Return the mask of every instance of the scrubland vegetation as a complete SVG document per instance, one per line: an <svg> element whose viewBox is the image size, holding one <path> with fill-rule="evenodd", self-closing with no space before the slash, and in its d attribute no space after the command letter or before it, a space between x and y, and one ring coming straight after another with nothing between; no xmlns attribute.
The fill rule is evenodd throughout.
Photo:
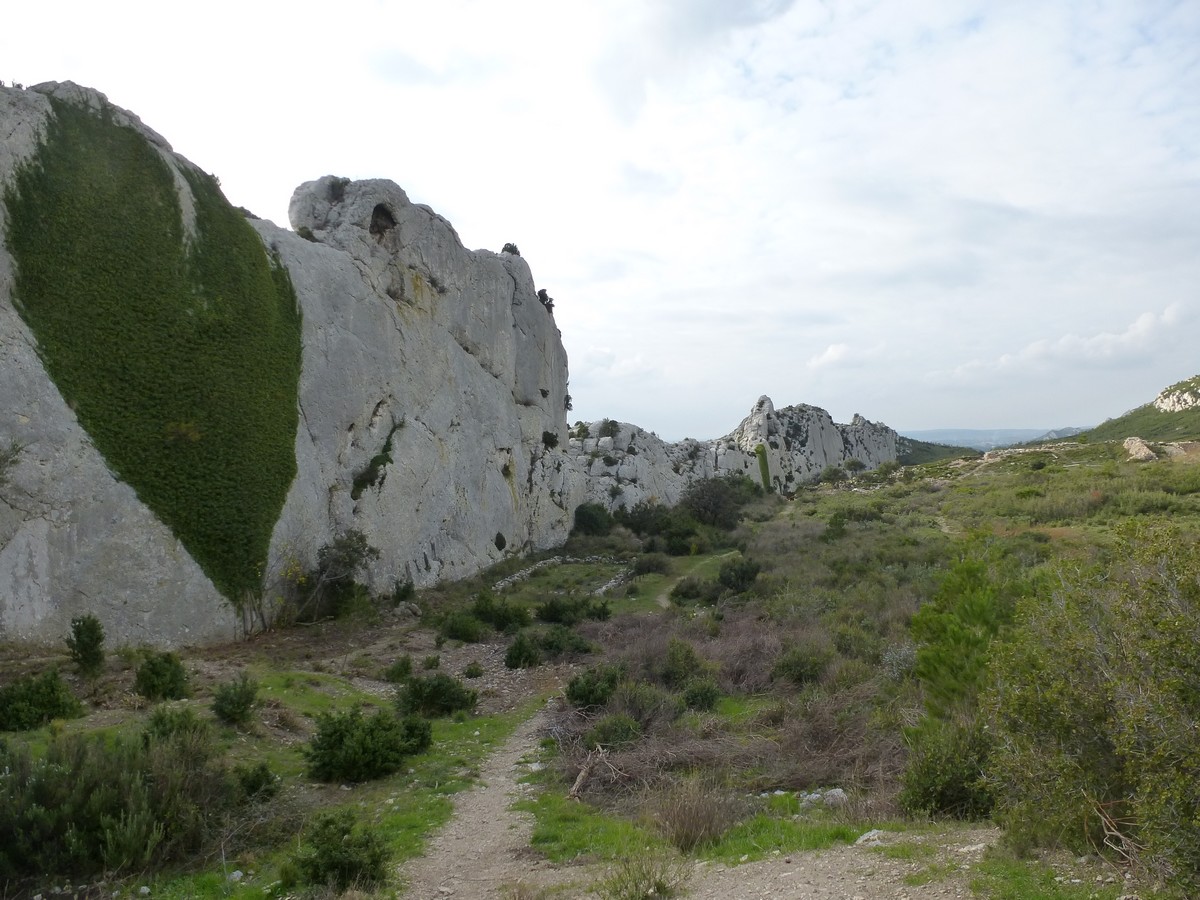
<svg viewBox="0 0 1200 900"><path fill-rule="evenodd" d="M603 896L643 896L650 887L678 890L690 857L738 862L854 839L870 827L920 830L932 819L992 820L1003 827L1005 850L989 858L974 882L979 896L1118 897L1128 872L1140 889L1182 898L1200 891L1200 655L1200 459L1184 456L1141 464L1126 462L1119 445L1087 443L1024 451L995 460L944 461L814 486L785 501L742 479L700 482L674 510L645 503L614 515L585 505L560 562L498 587L535 561L513 559L481 577L417 594L422 621L400 625L386 617L393 598L337 605L344 617L308 628L284 629L231 648L181 655L103 646L103 631L80 621L61 647L32 656L5 654L0 757L0 880L11 894L45 885L46 876L154 885L154 896L278 896L285 891L393 890L393 863L419 853L424 839L449 815L450 800L517 723L554 692L535 790L521 805L536 817L533 846L552 860L614 860ZM1119 878L1081 893L1047 878L1039 853L1056 849L1103 857ZM946 874L931 863L921 877L934 881Z"/></svg>

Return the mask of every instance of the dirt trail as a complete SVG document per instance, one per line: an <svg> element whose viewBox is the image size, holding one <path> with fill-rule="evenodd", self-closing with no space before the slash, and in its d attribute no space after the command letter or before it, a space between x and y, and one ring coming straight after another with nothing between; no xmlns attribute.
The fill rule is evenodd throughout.
<svg viewBox="0 0 1200 900"><path fill-rule="evenodd" d="M483 765L478 785L458 796L452 820L430 843L425 856L401 866L400 874L407 887L403 895L410 900L478 900L500 898L540 900L595 897L591 890L608 872L604 865L559 866L549 863L530 847L532 816L511 810L512 803L533 789L517 783L530 770L545 719L544 711L528 719ZM917 900L921 898L969 898L971 867L999 834L992 828L958 829L940 833L882 833L877 840L882 846L843 846L827 850L780 854L765 860L732 867L710 863L693 864L686 896L695 900L759 900L763 898L794 898L806 900ZM940 878L929 884L910 886L904 882L933 865L940 867ZM887 846L924 845L919 853L887 853Z"/></svg>
<svg viewBox="0 0 1200 900"><path fill-rule="evenodd" d="M530 769L530 761L536 756L539 733L545 723L545 713L539 713L520 725L505 744L484 762L477 785L457 796L452 820L430 843L425 856L401 867L400 874L407 887L404 896L413 900L439 900L446 897L461 900L531 895L533 890L560 885L570 886L580 869L560 869L547 862L529 847L533 821L531 815L510 810L510 806L530 789L517 783ZM582 885L577 893L555 893L556 897L584 896ZM519 886L525 893L515 893Z"/></svg>

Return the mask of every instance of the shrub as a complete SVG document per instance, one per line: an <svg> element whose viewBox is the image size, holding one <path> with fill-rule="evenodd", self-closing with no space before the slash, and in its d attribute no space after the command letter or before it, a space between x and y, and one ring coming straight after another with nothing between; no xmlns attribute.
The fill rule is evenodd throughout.
<svg viewBox="0 0 1200 900"><path fill-rule="evenodd" d="M962 819L980 819L990 815L994 801L992 792L983 779L991 745L990 738L980 726L944 722L926 718L920 725L906 731L906 738L909 745L909 758L903 777L899 802L908 813L922 815L947 815Z"/></svg>
<svg viewBox="0 0 1200 900"><path fill-rule="evenodd" d="M391 852L383 838L374 832L357 824L354 812L348 808L318 815L304 843L290 859L283 875L284 888L297 885L328 886L343 892L352 887L372 888L386 882Z"/></svg>
<svg viewBox="0 0 1200 900"><path fill-rule="evenodd" d="M601 422L598 429L598 436L602 438L604 437L615 438L618 436L620 429L620 423L615 420L608 418L604 418Z"/></svg>
<svg viewBox="0 0 1200 900"><path fill-rule="evenodd" d="M623 749L635 743L642 736L642 729L638 722L625 713L614 713L602 717L586 734L585 743L588 748Z"/></svg>
<svg viewBox="0 0 1200 900"><path fill-rule="evenodd" d="M685 705L690 709L701 711L708 711L714 708L721 695L720 689L715 679L711 676L706 676L692 680L684 689L683 696Z"/></svg>
<svg viewBox="0 0 1200 900"><path fill-rule="evenodd" d="M743 558L721 564L718 574L718 582L723 586L736 593L742 593L749 589L757 578L761 569L759 563Z"/></svg>
<svg viewBox="0 0 1200 900"><path fill-rule="evenodd" d="M136 672L135 684L137 692L150 700L175 699L185 699L188 695L188 676L178 656L172 652L165 651L158 653L151 652L143 661Z"/></svg>
<svg viewBox="0 0 1200 900"><path fill-rule="evenodd" d="M752 500L763 495L763 488L741 474L715 478L701 479L692 483L685 491L679 502L679 508L690 515L697 522L724 530L732 530L741 517L742 508Z"/></svg>
<svg viewBox="0 0 1200 900"><path fill-rule="evenodd" d="M642 900L685 896L686 887L692 873L692 862L661 847L638 844L630 846L620 853L608 874L594 889L603 900Z"/></svg>
<svg viewBox="0 0 1200 900"><path fill-rule="evenodd" d="M655 821L662 832L681 852L688 853L716 842L731 828L744 818L748 810L746 800L721 789L718 785L706 783L699 779L691 778L673 787L663 795L655 798Z"/></svg>
<svg viewBox="0 0 1200 900"><path fill-rule="evenodd" d="M565 696L572 705L581 709L595 708L604 706L613 694L623 675L623 669L615 666L602 665L589 668L570 679L565 690Z"/></svg>
<svg viewBox="0 0 1200 900"><path fill-rule="evenodd" d="M558 435L554 432L548 431L544 431L542 435L542 442L546 449L554 449L558 444L559 440Z"/></svg>
<svg viewBox="0 0 1200 900"><path fill-rule="evenodd" d="M277 795L280 789L280 778L272 772L268 764L264 759L254 764L246 764L235 767L234 774L243 793L247 798L256 801L266 801Z"/></svg>
<svg viewBox="0 0 1200 900"><path fill-rule="evenodd" d="M785 650L776 661L772 674L773 679L785 679L799 686L819 681L832 659L834 654L828 643L818 638L811 638Z"/></svg>
<svg viewBox="0 0 1200 900"><path fill-rule="evenodd" d="M176 737L200 737L208 740L211 730L209 723L199 718L191 707L161 704L154 708L147 720L143 735L146 742L160 741Z"/></svg>
<svg viewBox="0 0 1200 900"><path fill-rule="evenodd" d="M525 607L502 599L497 599L487 590L477 595L470 608L471 614L480 620L487 623L498 631L505 632L518 630L528 625L531 619L529 612Z"/></svg>
<svg viewBox="0 0 1200 900"><path fill-rule="evenodd" d="M458 640L467 643L478 643L485 638L487 631L487 626L472 614L464 611L459 610L450 613L443 619L438 632L447 639Z"/></svg>
<svg viewBox="0 0 1200 900"><path fill-rule="evenodd" d="M650 552L638 556L633 563L632 572L634 576L638 576L655 573L667 573L670 569L670 560L664 553Z"/></svg>
<svg viewBox="0 0 1200 900"><path fill-rule="evenodd" d="M481 664L477 660L473 660L464 668L463 673L464 677L472 679L482 677L484 674L484 670Z"/></svg>
<svg viewBox="0 0 1200 900"><path fill-rule="evenodd" d="M619 684L610 701L609 708L623 713L634 719L643 731L648 731L656 725L672 722L679 718L685 708L680 697L653 684L647 682L627 680Z"/></svg>
<svg viewBox="0 0 1200 900"><path fill-rule="evenodd" d="M88 878L105 872L138 871L176 859L199 848L214 835L236 797L233 784L221 764L210 731L188 729L151 740L129 735L113 737L82 734L53 734L44 755L34 759L27 744L10 748L0 741L0 770L9 774L0 779L0 879L56 873Z"/></svg>
<svg viewBox="0 0 1200 900"><path fill-rule="evenodd" d="M577 624L585 619L604 621L611 617L611 607L608 601L588 598L565 599L553 597L535 607L534 614L537 619L543 622L570 626Z"/></svg>
<svg viewBox="0 0 1200 900"><path fill-rule="evenodd" d="M257 699L258 684L243 671L236 680L219 686L214 694L212 709L218 720L227 725L235 726L247 724L251 719Z"/></svg>
<svg viewBox="0 0 1200 900"><path fill-rule="evenodd" d="M505 243L502 249L502 253L509 253L513 255L519 256L521 255L517 247L514 243L508 242L510 243Z"/></svg>
<svg viewBox="0 0 1200 900"><path fill-rule="evenodd" d="M665 656L659 667L659 676L667 686L677 689L681 688L696 675L704 671L705 665L691 643L672 636L668 643Z"/></svg>
<svg viewBox="0 0 1200 900"><path fill-rule="evenodd" d="M422 669L428 671L438 669L440 666L440 655L430 655L425 657L422 663Z"/></svg>
<svg viewBox="0 0 1200 900"><path fill-rule="evenodd" d="M527 632L520 632L508 648L505 655L505 666L511 669L536 667L542 663L541 653L537 643Z"/></svg>
<svg viewBox="0 0 1200 900"><path fill-rule="evenodd" d="M0 731L24 731L36 728L55 718L67 718L80 715L83 709L55 668L39 676L24 676L0 689Z"/></svg>
<svg viewBox="0 0 1200 900"><path fill-rule="evenodd" d="M432 742L432 730L429 723L417 716L398 717L388 711L380 711L366 718L360 709L355 708L344 712L322 714L318 719L316 733L302 752L307 762L310 777L320 781L339 781L360 782L389 775L400 768L405 757L426 750Z"/></svg>
<svg viewBox="0 0 1200 900"><path fill-rule="evenodd" d="M460 710L471 711L477 702L477 693L464 685L458 680L444 673L438 673L433 675L413 678L397 693L398 708L405 713L433 717L449 715Z"/></svg>
<svg viewBox="0 0 1200 900"><path fill-rule="evenodd" d="M384 671L383 676L384 680L393 683L402 683L411 678L413 670L413 663L410 655L405 655L394 660Z"/></svg>
<svg viewBox="0 0 1200 900"><path fill-rule="evenodd" d="M65 639L71 659L75 663L80 674L90 679L100 674L104 663L104 630L101 623L95 616L89 614L71 619L71 634Z"/></svg>
<svg viewBox="0 0 1200 900"><path fill-rule="evenodd" d="M706 603L712 603L719 599L723 589L720 585L715 582L701 580L690 576L682 579L675 584L671 590L670 596L673 601L682 605L685 601L696 600Z"/></svg>
<svg viewBox="0 0 1200 900"><path fill-rule="evenodd" d="M586 502L577 507L574 514L574 533L583 535L602 536L610 532L614 523L613 517L603 505L593 502Z"/></svg>
<svg viewBox="0 0 1200 900"><path fill-rule="evenodd" d="M584 638L566 626L557 624L551 626L537 638L538 645L547 657L553 659L569 653L590 653L593 649L592 645Z"/></svg>

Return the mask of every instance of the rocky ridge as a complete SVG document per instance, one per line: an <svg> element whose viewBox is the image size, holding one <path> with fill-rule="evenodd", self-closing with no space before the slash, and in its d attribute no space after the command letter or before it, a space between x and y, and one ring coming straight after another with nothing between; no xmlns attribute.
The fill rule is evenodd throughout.
<svg viewBox="0 0 1200 900"><path fill-rule="evenodd" d="M1195 408L1200 405L1200 375L1169 387L1160 392L1153 402L1153 406L1161 412L1179 412Z"/></svg>
<svg viewBox="0 0 1200 900"><path fill-rule="evenodd" d="M636 426L605 419L573 429L568 452L585 473L584 486L588 500L615 509L650 499L671 506L694 480L742 473L776 492L789 493L818 477L826 466L839 465L856 458L869 470L896 459L898 434L887 426L873 423L856 414L849 425L835 424L827 411L810 405L789 406L776 410L770 398L762 395L734 432L716 439L667 442Z"/></svg>
<svg viewBox="0 0 1200 900"><path fill-rule="evenodd" d="M896 432L856 416L850 425L836 425L825 411L805 405L777 410L764 396L735 431L717 440L668 443L635 426L591 424L591 437L568 437L567 355L549 306L539 301L530 267L517 253L466 250L450 223L390 181L324 177L299 186L288 209L292 230L249 217L266 251L286 268L302 317L294 477L275 522L262 572L266 610L301 573L314 568L319 548L353 529L380 551L362 577L378 593L408 580L419 586L468 576L507 556L560 545L569 532L575 507L591 498L614 508L650 498L671 505L694 479L742 472L783 493L813 479L823 467L856 458L869 469L896 457ZM195 644L229 639L247 626L180 538L142 501L136 488L117 476L47 372L40 344L19 312L14 293L16 269L7 245L0 242L0 404L0 445L19 450L0 484L0 639L59 641L80 613L98 615L112 643ZM136 134L166 165L177 196L184 240L196 234L195 167L131 113L113 107L101 93L66 82L0 90L0 184L10 184L21 164L37 153L55 113L51 99L84 109ZM7 235L8 213L0 203L0 236Z"/></svg>

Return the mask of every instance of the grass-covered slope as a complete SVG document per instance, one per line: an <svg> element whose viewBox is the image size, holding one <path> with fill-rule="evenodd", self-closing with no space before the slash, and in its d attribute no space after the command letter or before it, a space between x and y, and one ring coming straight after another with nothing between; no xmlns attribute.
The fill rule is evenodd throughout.
<svg viewBox="0 0 1200 900"><path fill-rule="evenodd" d="M1163 441L1200 440L1200 406L1173 412L1161 411L1152 402L1132 410L1119 417L1108 420L1085 433L1086 439L1095 441L1120 440L1134 436L1145 439ZM1175 399L1193 400L1200 395L1200 375L1170 386L1162 392L1165 396L1180 395Z"/></svg>
<svg viewBox="0 0 1200 900"><path fill-rule="evenodd" d="M915 465L947 459L980 456L980 452L971 448L926 442L900 435L897 442L897 461L904 465Z"/></svg>
<svg viewBox="0 0 1200 900"><path fill-rule="evenodd" d="M300 316L287 272L269 258L256 234L223 197L214 179L195 170L185 173L196 202L195 240L186 237L171 171L159 153L131 128L117 124L107 108L99 114L53 99L54 112L41 147L3 191L9 219L7 246L16 262L16 307L36 337L46 368L115 473L170 527L226 597L257 587L274 525L295 472L294 449L300 357Z"/></svg>

